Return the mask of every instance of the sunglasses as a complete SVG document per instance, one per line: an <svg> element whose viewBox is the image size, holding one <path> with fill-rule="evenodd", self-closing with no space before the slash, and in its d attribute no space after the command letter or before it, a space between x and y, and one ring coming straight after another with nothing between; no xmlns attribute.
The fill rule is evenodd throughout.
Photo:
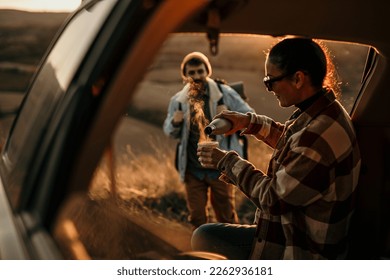
<svg viewBox="0 0 390 280"><path fill-rule="evenodd" d="M287 77L291 75L292 74L285 74L272 78L269 76L264 77L263 81L266 87L267 91L273 91L273 83L280 81Z"/></svg>

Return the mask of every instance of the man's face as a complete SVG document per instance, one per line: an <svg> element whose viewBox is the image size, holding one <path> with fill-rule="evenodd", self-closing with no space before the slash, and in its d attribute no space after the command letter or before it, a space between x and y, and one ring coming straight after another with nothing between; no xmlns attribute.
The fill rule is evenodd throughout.
<svg viewBox="0 0 390 280"><path fill-rule="evenodd" d="M204 83L208 74L205 66L202 62L202 64L196 66L192 65L186 65L185 70L185 76L189 78L191 78L197 83Z"/></svg>

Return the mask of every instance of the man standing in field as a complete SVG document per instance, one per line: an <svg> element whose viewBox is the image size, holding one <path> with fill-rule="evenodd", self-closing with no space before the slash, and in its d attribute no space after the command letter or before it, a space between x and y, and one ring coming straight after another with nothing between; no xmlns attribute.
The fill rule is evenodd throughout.
<svg viewBox="0 0 390 280"><path fill-rule="evenodd" d="M235 90L225 84L219 85L211 78L212 70L209 60L205 55L199 52L193 52L184 57L181 67L181 73L185 84L184 88L173 96L170 101L166 118L163 127L165 134L180 141L177 149L176 162L181 180L185 183L187 204L190 213L189 220L195 229L208 221L207 205L209 188L211 202L218 222L237 223L238 219L235 209L233 186L219 180L220 171L202 167L196 154L198 142L204 141L206 137L203 132L204 128L215 115L225 109L233 110L245 113L254 111L239 95ZM239 154L243 155L243 146L237 135L226 137L219 135L214 140L218 141L220 148L237 151Z"/></svg>

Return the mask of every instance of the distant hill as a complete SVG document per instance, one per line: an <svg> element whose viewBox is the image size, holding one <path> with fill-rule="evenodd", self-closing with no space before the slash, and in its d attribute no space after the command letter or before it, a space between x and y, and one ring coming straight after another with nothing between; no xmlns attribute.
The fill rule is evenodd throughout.
<svg viewBox="0 0 390 280"><path fill-rule="evenodd" d="M0 49L0 61L15 62L32 64L36 64L38 62L50 43L55 34L68 15L67 13L37 13L12 10L0 10L0 36L1 40Z"/></svg>
<svg viewBox="0 0 390 280"><path fill-rule="evenodd" d="M27 86L34 71L60 26L61 26L69 14L67 13L41 13L12 10L0 10L0 91L14 91L23 92Z"/></svg>
<svg viewBox="0 0 390 280"><path fill-rule="evenodd" d="M0 10L0 28L12 28L29 26L33 27L34 26L57 26L63 22L68 15L68 13L52 13L34 12L30 12L15 10Z"/></svg>

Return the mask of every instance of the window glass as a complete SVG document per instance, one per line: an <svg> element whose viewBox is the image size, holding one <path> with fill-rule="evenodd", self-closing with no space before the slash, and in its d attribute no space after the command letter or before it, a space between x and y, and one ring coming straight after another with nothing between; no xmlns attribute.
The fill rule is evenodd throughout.
<svg viewBox="0 0 390 280"><path fill-rule="evenodd" d="M96 4L80 11L71 21L66 27L44 63L42 68L36 78L32 87L29 92L17 118L13 129L6 144L4 156L4 161L9 168L13 168L17 163L17 179L19 184L24 177L25 170L30 163L31 158L42 140L43 134L58 103L68 88L71 81L102 24L115 1L98 1Z"/></svg>
<svg viewBox="0 0 390 280"><path fill-rule="evenodd" d="M361 86L365 64L369 49L369 46L350 43L347 42L323 41L328 50L333 61L340 87L340 93L339 100L348 112L351 113L351 111L359 93Z"/></svg>
<svg viewBox="0 0 390 280"><path fill-rule="evenodd" d="M83 59L92 41L95 37L107 15L107 13L111 11L110 7L117 1L99 1L93 6L82 11L65 30L56 44L56 46L48 58L47 63L50 64L54 71L55 75L62 90L67 88L78 66ZM83 37L83 41L79 39Z"/></svg>

